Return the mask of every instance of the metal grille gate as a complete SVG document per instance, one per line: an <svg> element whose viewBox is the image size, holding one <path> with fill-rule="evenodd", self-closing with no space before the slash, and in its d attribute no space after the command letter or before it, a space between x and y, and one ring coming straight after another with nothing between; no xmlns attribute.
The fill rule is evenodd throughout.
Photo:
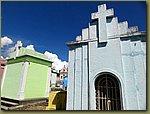
<svg viewBox="0 0 150 114"><path fill-rule="evenodd" d="M109 74L103 74L103 75L97 78L95 83L96 95L96 109L99 110L121 110L120 92L118 80L113 76Z"/></svg>

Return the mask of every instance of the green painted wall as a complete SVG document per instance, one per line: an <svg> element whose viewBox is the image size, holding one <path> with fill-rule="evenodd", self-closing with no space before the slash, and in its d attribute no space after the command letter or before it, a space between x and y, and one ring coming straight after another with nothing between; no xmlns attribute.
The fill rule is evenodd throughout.
<svg viewBox="0 0 150 114"><path fill-rule="evenodd" d="M24 93L24 97L25 99L34 98L42 98L46 96L46 89L48 81L48 66L43 65L36 63L30 62L28 69L27 77L26 82L25 90Z"/></svg>
<svg viewBox="0 0 150 114"><path fill-rule="evenodd" d="M1 96L3 97L12 98L14 99L17 98L18 93L20 85L20 81L22 77L22 64L23 64L21 61L20 63L12 64L7 65L7 70L6 75L4 81L3 87L1 92Z"/></svg>

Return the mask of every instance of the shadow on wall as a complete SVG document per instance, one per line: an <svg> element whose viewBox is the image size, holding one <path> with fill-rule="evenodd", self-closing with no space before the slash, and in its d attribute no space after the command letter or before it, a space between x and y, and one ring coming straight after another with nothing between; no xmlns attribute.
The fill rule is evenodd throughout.
<svg viewBox="0 0 150 114"><path fill-rule="evenodd" d="M107 43L108 42L100 42L102 43L98 43L98 48L105 47L106 47Z"/></svg>
<svg viewBox="0 0 150 114"><path fill-rule="evenodd" d="M67 91L53 91L50 93L48 107L46 107L46 110L66 110L66 103Z"/></svg>

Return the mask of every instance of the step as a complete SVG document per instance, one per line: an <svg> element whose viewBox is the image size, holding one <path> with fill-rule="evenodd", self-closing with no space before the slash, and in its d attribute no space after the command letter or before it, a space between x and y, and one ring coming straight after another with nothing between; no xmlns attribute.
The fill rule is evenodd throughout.
<svg viewBox="0 0 150 114"><path fill-rule="evenodd" d="M15 106L20 104L12 102L9 101L1 100L1 103L12 105Z"/></svg>
<svg viewBox="0 0 150 114"><path fill-rule="evenodd" d="M4 110L8 110L9 108L9 107L1 105L1 109Z"/></svg>
<svg viewBox="0 0 150 114"><path fill-rule="evenodd" d="M1 97L1 100L6 101L12 102L15 103L19 103L19 101L15 99L5 98L6 97Z"/></svg>
<svg viewBox="0 0 150 114"><path fill-rule="evenodd" d="M25 106L23 105L19 105L17 106L9 107L9 110L14 110L18 108Z"/></svg>

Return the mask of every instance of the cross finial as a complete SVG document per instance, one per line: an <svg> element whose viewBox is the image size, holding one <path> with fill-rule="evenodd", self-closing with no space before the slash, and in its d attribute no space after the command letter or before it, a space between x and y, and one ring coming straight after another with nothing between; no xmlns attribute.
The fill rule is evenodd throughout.
<svg viewBox="0 0 150 114"><path fill-rule="evenodd" d="M106 9L106 4L102 4L104 5L99 5L98 8L98 12L95 12L91 14L91 19L95 19L99 18L102 13L106 13L105 14L106 17L110 17L114 16L114 9L113 8L109 9Z"/></svg>
<svg viewBox="0 0 150 114"><path fill-rule="evenodd" d="M16 48L18 47L19 48L23 47L22 46L22 42L21 41L17 41Z"/></svg>
<svg viewBox="0 0 150 114"><path fill-rule="evenodd" d="M97 24L98 28L98 36L99 42L106 42L107 40L107 34L106 21L106 17L109 17L114 15L114 13L113 9L111 9L107 10L106 8L106 4L101 4L103 5L99 5L98 8L98 12L94 13L91 14L91 18L94 19L98 19L98 26Z"/></svg>
<svg viewBox="0 0 150 114"><path fill-rule="evenodd" d="M22 46L22 42L21 41L17 41L16 45L15 46L16 54L14 58L15 58L19 55L19 51Z"/></svg>

